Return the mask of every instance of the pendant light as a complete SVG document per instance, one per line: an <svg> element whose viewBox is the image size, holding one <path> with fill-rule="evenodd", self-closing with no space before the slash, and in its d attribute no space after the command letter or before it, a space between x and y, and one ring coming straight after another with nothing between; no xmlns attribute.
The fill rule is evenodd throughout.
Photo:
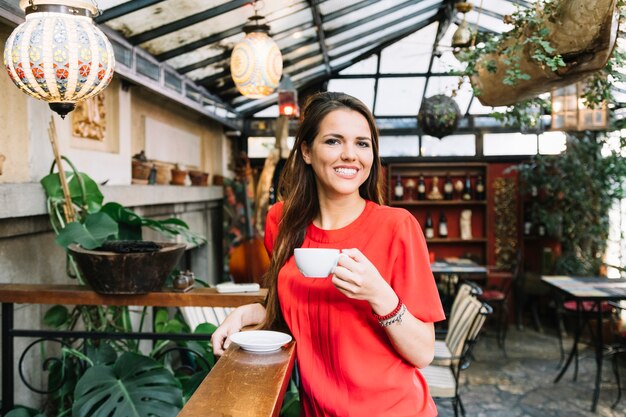
<svg viewBox="0 0 626 417"><path fill-rule="evenodd" d="M466 14L471 11L473 7L471 3L465 2L461 2L456 4L457 11L463 14L462 21L454 33L452 37L451 46L454 48L462 48L469 47L472 42L472 33L470 29L469 25L466 19Z"/></svg>
<svg viewBox="0 0 626 417"><path fill-rule="evenodd" d="M265 18L257 14L257 1L252 4L254 8L254 16L249 18L250 23L242 28L246 34L244 39L235 45L231 57L230 65L232 78L239 92L243 95L250 98L261 98L272 94L278 86L281 78L283 66L281 53L277 45L269 35L269 26L258 22Z"/></svg>
<svg viewBox="0 0 626 417"><path fill-rule="evenodd" d="M100 93L110 82L114 72L115 60L112 46L102 31L95 26L92 19L99 13L96 3L85 0L20 0L20 6L26 13L25 21L14 30L6 41L4 53L4 63L11 79L17 87L30 96L48 102L51 109L63 117L75 108L76 103Z"/></svg>

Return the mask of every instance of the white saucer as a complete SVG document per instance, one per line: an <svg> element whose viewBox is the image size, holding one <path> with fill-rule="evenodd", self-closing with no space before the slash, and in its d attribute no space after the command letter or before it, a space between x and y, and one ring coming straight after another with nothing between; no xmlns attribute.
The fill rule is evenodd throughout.
<svg viewBox="0 0 626 417"><path fill-rule="evenodd" d="M246 351L258 353L267 353L277 351L284 345L292 340L291 336L287 334L275 331L259 330L252 330L235 333L230 336L231 341L234 342Z"/></svg>

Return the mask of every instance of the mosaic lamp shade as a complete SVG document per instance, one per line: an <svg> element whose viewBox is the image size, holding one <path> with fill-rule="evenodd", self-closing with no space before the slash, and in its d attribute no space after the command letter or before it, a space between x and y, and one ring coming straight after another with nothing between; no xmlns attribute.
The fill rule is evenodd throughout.
<svg viewBox="0 0 626 417"><path fill-rule="evenodd" d="M14 30L6 41L4 53L4 63L10 77L17 87L30 96L48 102L51 109L63 117L75 108L76 103L98 94L110 83L114 72L115 60L112 46L104 34L93 23L92 17L97 14L97 9L90 1L70 0L47 0L26 1L22 0L19 5L25 10L26 16L25 21Z"/></svg>
<svg viewBox="0 0 626 417"><path fill-rule="evenodd" d="M235 45L231 57L230 65L232 78L239 92L244 96L255 99L265 97L273 93L278 86L281 78L283 67L282 55L277 45L269 35L269 27L265 25L255 25L243 28L246 34L244 39Z"/></svg>

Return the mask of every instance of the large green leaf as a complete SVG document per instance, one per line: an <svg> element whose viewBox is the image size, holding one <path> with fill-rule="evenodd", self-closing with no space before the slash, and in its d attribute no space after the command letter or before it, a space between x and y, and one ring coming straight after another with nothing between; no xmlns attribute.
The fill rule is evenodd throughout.
<svg viewBox="0 0 626 417"><path fill-rule="evenodd" d="M13 409L6 414L6 417L45 417L45 415L37 410L30 408L22 406L18 406Z"/></svg>
<svg viewBox="0 0 626 417"><path fill-rule="evenodd" d="M117 354L114 348L108 343L102 342L99 346L95 346L91 343L86 343L86 354L93 362L94 366L101 365L110 365L114 363L117 358Z"/></svg>
<svg viewBox="0 0 626 417"><path fill-rule="evenodd" d="M123 240L142 240L142 232L141 228L142 224L142 217L131 210L126 208L115 202L110 202L102 206L101 211L107 214L118 223L119 229L119 238Z"/></svg>
<svg viewBox="0 0 626 417"><path fill-rule="evenodd" d="M44 316L43 321L45 325L56 328L60 328L68 322L70 317L69 310L64 306L60 305L56 305L47 310Z"/></svg>
<svg viewBox="0 0 626 417"><path fill-rule="evenodd" d="M88 369L78 382L75 392L75 400L72 411L74 417L175 417L182 407L182 392L180 386L172 374L165 369L162 365L150 358L133 353L126 352L111 366L98 365Z"/></svg>
<svg viewBox="0 0 626 417"><path fill-rule="evenodd" d="M99 210L102 204L104 197L100 191L97 183L84 173L79 173L80 178L85 187L85 195L83 195L78 178L72 171L67 171L66 177L73 202L79 206L86 206L89 212L95 212ZM40 182L43 187L46 194L51 200L64 200L64 194L60 182L58 173L53 173L44 177Z"/></svg>
<svg viewBox="0 0 626 417"><path fill-rule="evenodd" d="M77 222L72 222L60 231L56 239L57 243L66 248L70 243L77 243L86 249L93 249L99 247L103 242L109 238L118 236L118 225L111 217L104 213L100 212L87 215L84 224Z"/></svg>

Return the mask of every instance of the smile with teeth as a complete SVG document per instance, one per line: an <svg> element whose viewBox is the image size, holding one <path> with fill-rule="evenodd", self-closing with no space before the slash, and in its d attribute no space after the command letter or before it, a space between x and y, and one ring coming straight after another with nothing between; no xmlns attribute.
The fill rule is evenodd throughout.
<svg viewBox="0 0 626 417"><path fill-rule="evenodd" d="M335 171L340 174L343 175L349 176L354 175L357 173L357 170L353 168L335 168Z"/></svg>

